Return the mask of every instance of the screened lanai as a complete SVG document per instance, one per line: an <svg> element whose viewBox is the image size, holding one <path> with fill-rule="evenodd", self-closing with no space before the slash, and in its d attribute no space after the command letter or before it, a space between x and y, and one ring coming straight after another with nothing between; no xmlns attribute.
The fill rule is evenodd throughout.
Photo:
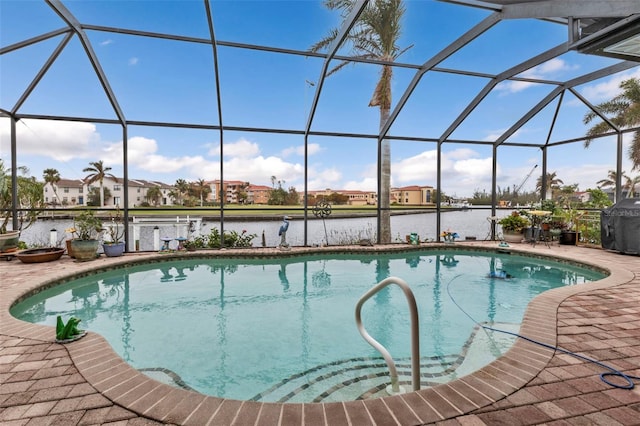
<svg viewBox="0 0 640 426"><path fill-rule="evenodd" d="M41 180L44 169L54 168L65 181L84 180L89 163L100 161L122 182L121 202L109 201L104 208L121 207L126 221L135 205L135 182L155 182L173 186L175 182L244 182L267 188L294 188L301 196L297 210L304 219L304 242L313 207L306 194L329 189L374 194L378 242L388 242L395 229L385 229L392 202L390 190L413 186L435 188L435 199L426 209L435 209L436 239L441 231L442 195L468 199L475 191L492 194L486 216L494 216L499 205L498 188L515 187L534 189L541 178L540 200L547 198L545 179L550 172L584 191L616 171L615 195L621 197L623 173L634 169L628 154L637 126L619 126L597 107L620 93L620 82L640 76L640 1L552 0L350 1L348 9L330 10L320 1L89 1L0 1L0 157L12 176L14 200L21 166ZM382 18L381 31L395 32L394 44L380 56L377 37L354 47L353 34L366 35L369 10L398 2L404 10L395 27ZM246 207L213 193L214 206L200 206L203 212L218 214L223 232L226 214ZM609 128L584 148L587 131L600 120ZM14 221L23 206L12 203ZM597 115L592 123L583 122L589 112ZM377 85L388 72L390 85Z"/></svg>

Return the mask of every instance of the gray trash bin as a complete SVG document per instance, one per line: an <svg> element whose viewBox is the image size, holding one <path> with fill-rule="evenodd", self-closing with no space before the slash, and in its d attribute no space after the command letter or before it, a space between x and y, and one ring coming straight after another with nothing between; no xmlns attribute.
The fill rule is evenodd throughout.
<svg viewBox="0 0 640 426"><path fill-rule="evenodd" d="M628 198L620 201L611 207L601 212L601 235L602 247L606 249L618 251L622 253L640 255L640 198Z"/></svg>

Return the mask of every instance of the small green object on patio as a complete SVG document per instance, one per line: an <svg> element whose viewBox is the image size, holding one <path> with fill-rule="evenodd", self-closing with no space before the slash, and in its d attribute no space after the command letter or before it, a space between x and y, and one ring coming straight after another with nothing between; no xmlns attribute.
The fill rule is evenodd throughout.
<svg viewBox="0 0 640 426"><path fill-rule="evenodd" d="M86 335L86 331L77 328L81 320L74 317L69 318L68 322L65 324L62 319L61 316L57 316L56 333L56 342L68 342L76 340Z"/></svg>

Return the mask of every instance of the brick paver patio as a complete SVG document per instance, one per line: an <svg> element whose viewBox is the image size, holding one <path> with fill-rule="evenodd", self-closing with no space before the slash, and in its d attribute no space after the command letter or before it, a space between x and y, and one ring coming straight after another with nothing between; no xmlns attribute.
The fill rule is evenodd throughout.
<svg viewBox="0 0 640 426"><path fill-rule="evenodd" d="M64 277L88 270L158 256L148 253L79 263L64 256L60 261L33 265L22 264L17 260L0 263L0 425L153 425L157 424L230 425L411 425L428 424L451 425L640 425L640 387L629 390L609 386L598 377L605 369L592 363L521 340L504 356L477 372L448 384L402 395L373 400L322 404L282 404L235 401L205 396L161 384L132 369L117 356L100 336L92 333L77 342L65 345L53 343L53 328L16 321L7 311L16 300L32 290ZM523 334L610 365L630 375L640 376L640 257L581 247L516 245L518 250L579 260L610 269L613 275L596 283L553 290L538 297L529 305L521 330ZM475 242L463 246L494 248L496 243ZM294 252L312 249L294 248Z"/></svg>

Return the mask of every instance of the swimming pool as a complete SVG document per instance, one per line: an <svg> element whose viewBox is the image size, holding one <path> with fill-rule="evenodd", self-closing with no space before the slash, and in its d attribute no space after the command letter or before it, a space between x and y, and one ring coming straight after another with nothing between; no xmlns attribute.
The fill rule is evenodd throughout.
<svg viewBox="0 0 640 426"><path fill-rule="evenodd" d="M424 251L401 253L321 256L317 255L270 259L190 259L134 266L88 276L42 292L12 307L11 314L26 321L54 325L56 315L80 317L84 328L102 334L127 362L157 379L225 398L294 402L349 400L382 395L389 374L381 357L358 335L354 321L354 308L360 296L386 276L399 276L410 284L416 296L420 315L423 386L453 379L478 369L508 349L511 339L482 332L450 301L447 290L474 319L516 331L529 299L546 289L600 279L603 274L563 264L513 255L462 251ZM391 286L364 304L363 319L368 331L389 349L398 364L402 381L409 381L409 320L403 292ZM508 280L488 277L492 271L506 271L513 277Z"/></svg>

